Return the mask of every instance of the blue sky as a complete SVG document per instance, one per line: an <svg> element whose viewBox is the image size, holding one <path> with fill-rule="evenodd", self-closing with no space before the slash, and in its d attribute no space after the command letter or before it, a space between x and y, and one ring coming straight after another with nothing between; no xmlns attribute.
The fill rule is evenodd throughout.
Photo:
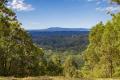
<svg viewBox="0 0 120 80"><path fill-rule="evenodd" d="M109 10L109 9L113 10L117 10L117 8L113 9L113 7L109 6L106 0L13 0L14 2L9 3L9 7L13 8L17 13L17 16L19 20L23 25L24 28L27 29L44 29L50 27L57 27L74 28L90 28L94 26L97 23L101 21L105 22L111 18L106 12L105 10Z"/></svg>

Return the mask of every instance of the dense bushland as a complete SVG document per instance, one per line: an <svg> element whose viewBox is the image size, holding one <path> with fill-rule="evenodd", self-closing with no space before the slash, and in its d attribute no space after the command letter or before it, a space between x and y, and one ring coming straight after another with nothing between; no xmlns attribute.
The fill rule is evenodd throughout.
<svg viewBox="0 0 120 80"><path fill-rule="evenodd" d="M69 54L69 52L66 53L68 54L57 54L50 51L44 51L32 42L32 40L28 33L23 29L21 27L21 23L19 23L14 12L6 7L7 1L5 0L0 0L0 76L16 76L20 77L29 76L40 76L45 75L52 76L56 76L77 77L101 77L105 78L120 77L120 13L114 14L112 14L113 19L104 24L101 22L91 29L91 31L89 35L89 42L90 42L86 50L80 54ZM119 5L120 0L112 0L115 2L117 1Z"/></svg>
<svg viewBox="0 0 120 80"><path fill-rule="evenodd" d="M20 27L21 25L16 18L16 16L14 12L6 7L7 1L5 0L0 0L0 75L5 76L21 76L34 75L38 75L39 73L39 63L42 58L43 54L42 50L38 47L32 43L32 40L26 32L25 30Z"/></svg>
<svg viewBox="0 0 120 80"><path fill-rule="evenodd" d="M78 52L80 53L85 50L89 42L88 41L88 37L89 31L52 31L54 32L49 31L33 30L29 30L31 31L27 31L31 34L33 41L33 42L37 44L45 50L53 50L51 51L56 52L60 53L59 52L63 53L67 51L72 52L75 54L79 53Z"/></svg>
<svg viewBox="0 0 120 80"><path fill-rule="evenodd" d="M98 24L92 29L89 37L90 43L88 47L85 52L84 57L85 55L85 63L84 70L87 70L88 76L99 77L120 77L120 71L119 73L120 67L119 69L120 65L120 13L119 13L115 15L113 15L113 19L112 20L107 22L105 25L101 23Z"/></svg>

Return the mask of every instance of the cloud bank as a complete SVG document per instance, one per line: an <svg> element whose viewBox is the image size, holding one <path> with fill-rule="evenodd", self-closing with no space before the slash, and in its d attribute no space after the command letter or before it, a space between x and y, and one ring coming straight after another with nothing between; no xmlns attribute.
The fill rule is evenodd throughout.
<svg viewBox="0 0 120 80"><path fill-rule="evenodd" d="M26 2L23 0L12 0L12 1L8 3L8 7L18 11L29 11L34 10L34 9L31 4L24 3Z"/></svg>
<svg viewBox="0 0 120 80"><path fill-rule="evenodd" d="M113 3L114 4L110 5L111 1L112 0L86 0L89 2L96 2L96 3L98 6L96 8L97 11L101 11L104 12L102 11L107 12L120 12L120 6L117 5ZM106 4L107 6L102 7L101 4Z"/></svg>

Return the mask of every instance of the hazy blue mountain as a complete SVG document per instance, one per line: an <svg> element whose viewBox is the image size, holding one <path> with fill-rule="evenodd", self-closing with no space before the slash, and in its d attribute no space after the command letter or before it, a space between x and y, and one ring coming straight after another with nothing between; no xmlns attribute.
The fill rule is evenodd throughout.
<svg viewBox="0 0 120 80"><path fill-rule="evenodd" d="M67 28L55 27L51 27L47 29L42 29L39 31L89 31L89 29L83 28Z"/></svg>

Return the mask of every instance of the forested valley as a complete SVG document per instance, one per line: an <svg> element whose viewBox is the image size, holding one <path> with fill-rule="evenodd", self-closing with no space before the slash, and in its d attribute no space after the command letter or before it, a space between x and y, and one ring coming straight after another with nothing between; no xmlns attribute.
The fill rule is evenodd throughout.
<svg viewBox="0 0 120 80"><path fill-rule="evenodd" d="M28 31L32 38L33 42L37 44L42 48L45 50L49 51L51 50L55 52L57 51L58 52L63 53L67 51L72 52L73 52L73 54L80 52L78 53L80 53L85 50L89 42L88 40L88 36L89 32L88 30L84 31L48 31L34 30L30 30L32 31Z"/></svg>
<svg viewBox="0 0 120 80"><path fill-rule="evenodd" d="M53 40L53 37L48 37L47 42L45 44L46 38L45 38L41 36L41 39L39 36L35 41L32 35L27 31L22 28L21 27L22 24L17 20L17 17L15 12L7 7L6 6L8 2L8 0L0 0L0 76L8 77L9 76L19 77L38 76L61 76L81 79L85 78L89 79L94 78L120 78L120 13L109 13L112 17L112 19L108 21L104 24L103 22L100 22L94 26L91 30L83 35L79 35L70 37L66 37L65 35L58 38L56 36L55 41L51 42ZM113 0L111 1L115 3L120 6L120 0ZM72 43L69 46L68 43Z"/></svg>

